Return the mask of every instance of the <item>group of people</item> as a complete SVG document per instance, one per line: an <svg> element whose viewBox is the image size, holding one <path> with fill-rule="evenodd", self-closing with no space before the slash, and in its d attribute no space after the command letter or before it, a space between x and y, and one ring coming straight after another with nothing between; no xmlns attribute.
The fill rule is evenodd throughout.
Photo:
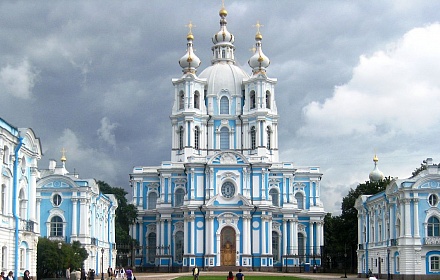
<svg viewBox="0 0 440 280"><path fill-rule="evenodd" d="M0 280L14 280L13 272L11 270L6 276L5 273L2 271L0 274ZM26 279L27 276L27 280L29 280L30 279L29 272L30 271L26 270L24 275L23 279ZM26 273L27 272L27 275Z"/></svg>
<svg viewBox="0 0 440 280"><path fill-rule="evenodd" d="M239 269L239 272L234 276L233 272L231 271L229 271L227 278L227 280L244 280L245 278L243 272L242 274L242 269ZM200 271L198 267L196 266L195 266L192 271L192 273L194 280L198 280L199 279Z"/></svg>
<svg viewBox="0 0 440 280"><path fill-rule="evenodd" d="M110 266L107 270L107 273L108 279L120 279L135 280L135 278L133 272L130 268L124 269L124 267L119 267L114 269L114 271Z"/></svg>

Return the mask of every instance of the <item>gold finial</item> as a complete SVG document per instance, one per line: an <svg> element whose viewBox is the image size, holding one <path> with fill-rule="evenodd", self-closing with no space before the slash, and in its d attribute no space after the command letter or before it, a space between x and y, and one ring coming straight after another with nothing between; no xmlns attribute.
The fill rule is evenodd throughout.
<svg viewBox="0 0 440 280"><path fill-rule="evenodd" d="M222 0L222 7L220 11L219 10L219 15L223 17L223 16L227 16L227 12L225 8L224 0Z"/></svg>
<svg viewBox="0 0 440 280"><path fill-rule="evenodd" d="M252 26L257 28L257 32L255 38L257 40L259 39L260 40L262 39L262 35L260 31L260 29L263 25L260 24L258 20L256 24L257 25L254 25Z"/></svg>
<svg viewBox="0 0 440 280"><path fill-rule="evenodd" d="M65 155L66 149L64 148L63 147L61 151L62 153L61 161L64 162L67 160L66 156Z"/></svg>
<svg viewBox="0 0 440 280"><path fill-rule="evenodd" d="M189 31L187 35L187 39L194 39L194 37L192 33L192 28L197 26L193 25L191 20L188 22L190 23L184 26L189 28Z"/></svg>
<svg viewBox="0 0 440 280"><path fill-rule="evenodd" d="M378 159L376 150L375 148L374 153L375 154L373 160L375 163L377 163L379 159Z"/></svg>

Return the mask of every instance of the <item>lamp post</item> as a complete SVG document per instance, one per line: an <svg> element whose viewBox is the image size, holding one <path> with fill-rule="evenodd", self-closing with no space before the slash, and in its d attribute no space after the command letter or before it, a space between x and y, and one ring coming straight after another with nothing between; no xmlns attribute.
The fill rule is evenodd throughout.
<svg viewBox="0 0 440 280"><path fill-rule="evenodd" d="M390 280L391 279L390 270L390 248L387 248L387 280Z"/></svg>
<svg viewBox="0 0 440 280"><path fill-rule="evenodd" d="M104 271L103 266L104 252L104 248L102 248L101 251L102 256L101 257L101 280L104 280Z"/></svg>
<svg viewBox="0 0 440 280"><path fill-rule="evenodd" d="M56 245L58 245L59 253L59 260L61 260L61 253L62 243L60 242ZM61 270L59 267L57 273L59 279L61 277L60 273L61 274L60 270L61 272L62 268L62 261L61 264Z"/></svg>

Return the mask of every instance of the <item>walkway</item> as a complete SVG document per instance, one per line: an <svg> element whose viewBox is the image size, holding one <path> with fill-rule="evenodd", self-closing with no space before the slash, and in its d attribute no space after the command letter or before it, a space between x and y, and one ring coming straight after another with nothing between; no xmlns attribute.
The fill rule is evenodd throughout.
<svg viewBox="0 0 440 280"><path fill-rule="evenodd" d="M272 275L270 276L283 275L295 276L307 279L330 279L353 280L362 280L365 278L357 278L357 275L347 275L347 278L343 278L341 274L313 273L286 273L264 272L251 272L247 271L242 273L244 273L247 279L251 280L253 275ZM187 276L191 275L191 272L184 273L140 273L136 274L136 280L148 280L152 279L169 280L175 279L181 276ZM215 275L226 276L227 272L223 271L219 272L208 272L200 271L201 276L208 275Z"/></svg>

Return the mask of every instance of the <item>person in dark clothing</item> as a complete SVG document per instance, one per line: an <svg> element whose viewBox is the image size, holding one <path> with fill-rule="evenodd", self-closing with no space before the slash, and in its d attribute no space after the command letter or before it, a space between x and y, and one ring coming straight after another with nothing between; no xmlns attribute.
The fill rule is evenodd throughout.
<svg viewBox="0 0 440 280"><path fill-rule="evenodd" d="M236 280L244 280L245 278L243 272L242 274L242 269L239 269L239 271L236 275Z"/></svg>
<svg viewBox="0 0 440 280"><path fill-rule="evenodd" d="M30 280L31 279L29 270L25 270L23 277L23 280Z"/></svg>
<svg viewBox="0 0 440 280"><path fill-rule="evenodd" d="M86 280L86 273L84 268L82 268L81 271L81 277L80 275L81 279L82 280Z"/></svg>
<svg viewBox="0 0 440 280"><path fill-rule="evenodd" d="M199 278L199 268L196 266L195 266L192 271L193 276L194 280L198 280Z"/></svg>

